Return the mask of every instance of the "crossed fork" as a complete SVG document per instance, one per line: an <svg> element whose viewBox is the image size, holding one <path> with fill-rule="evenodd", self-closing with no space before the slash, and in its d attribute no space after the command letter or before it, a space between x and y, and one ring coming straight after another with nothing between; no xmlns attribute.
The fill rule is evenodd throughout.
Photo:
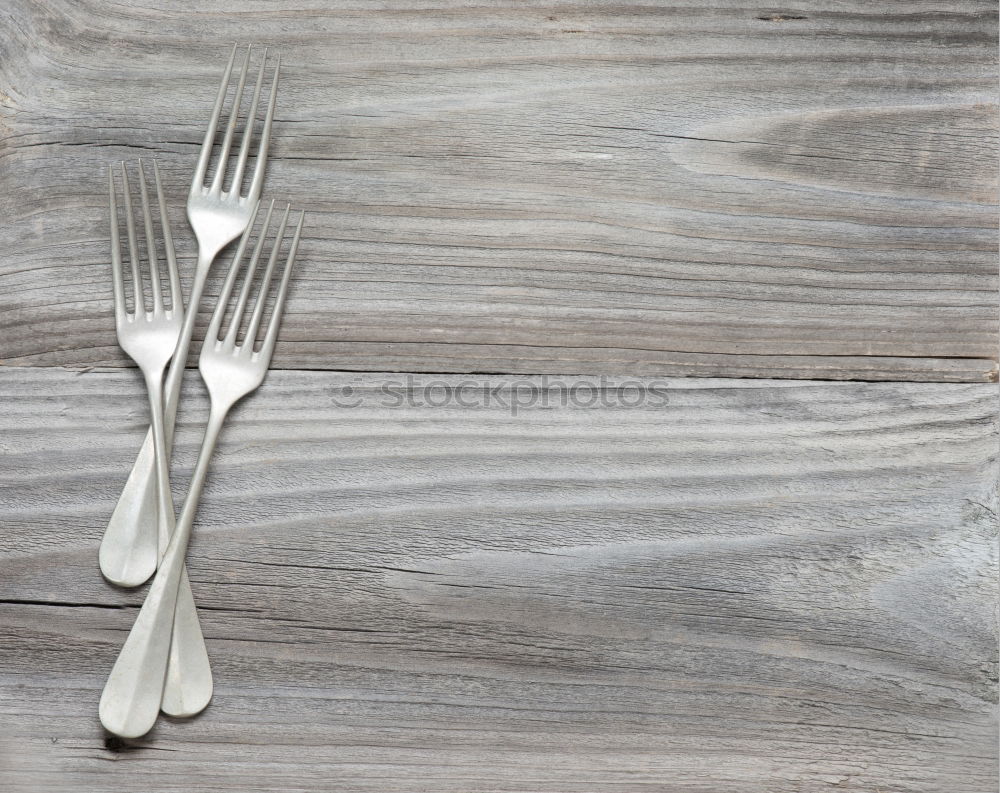
<svg viewBox="0 0 1000 793"><path fill-rule="evenodd" d="M127 167L121 164L122 197L119 201L114 170L109 168L112 264L116 326L120 345L142 370L150 400L151 426L108 525L100 549L100 567L106 579L123 586L137 586L156 573L148 594L105 685L99 708L102 724L111 732L127 738L140 737L153 727L160 710L172 716L192 716L207 707L213 688L211 669L184 563L188 542L212 452L229 408L263 382L273 351L303 222L302 213L292 231L287 206L270 241L263 275L254 279L269 236L274 206L272 201L252 245L274 112L280 64L276 61L257 146L253 171L243 187L263 89L267 50L261 61L235 164L230 170L231 153L252 54L248 47L233 96L228 122L216 157L212 157L218 127L229 89L237 50L234 45L201 148L187 203L187 213L198 243L198 260L185 313L158 165L152 163L167 280L162 278L144 164L137 164L144 245L139 244ZM205 434L184 505L176 524L169 479L169 461L181 384L201 297L211 265L222 249L242 234L211 319L199 359L199 370L210 394L211 406ZM119 223L119 206L125 217L129 269L123 267ZM234 287L242 275L242 286L234 298ZM266 324L263 316L268 303L272 306ZM214 159L211 181L206 183Z"/></svg>

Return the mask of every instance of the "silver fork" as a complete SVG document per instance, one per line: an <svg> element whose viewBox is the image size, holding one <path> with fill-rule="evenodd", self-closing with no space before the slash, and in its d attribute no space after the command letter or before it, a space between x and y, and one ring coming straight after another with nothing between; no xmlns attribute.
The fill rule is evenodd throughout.
<svg viewBox="0 0 1000 793"><path fill-rule="evenodd" d="M292 266L297 252L304 216L300 214L281 274L274 305L258 352L253 349L261 326L265 304L288 225L289 207L285 210L260 282L245 334L238 345L237 338L253 287L253 277L265 243L273 209L272 202L246 267L246 273L225 336L220 336L223 319L253 228L252 220L238 247L211 320L199 360L200 373L210 394L211 406L205 434L182 512L144 603L109 676L100 702L100 718L106 729L123 737L136 738L150 731L161 705L171 640L171 630L188 543L208 467L220 430L230 409L240 399L257 388L264 379L274 349Z"/></svg>
<svg viewBox="0 0 1000 793"><path fill-rule="evenodd" d="M120 163L133 301L133 312L127 311L119 231L118 204L113 167L108 168L110 205L112 274L117 337L120 345L139 367L144 377L150 404L151 430L154 441L155 458L156 522L142 526L148 535L131 550L136 554L147 554L151 557L143 562L156 564L158 544L164 551L175 521L169 485L169 469L164 451L163 400L163 375L180 335L184 316L178 270L167 220L158 166L153 163L165 257L168 271L170 309L165 306L144 165L139 159L138 170L149 281L143 280L132 201L132 194L125 162ZM151 293L151 310L147 310L146 292Z"/></svg>
<svg viewBox="0 0 1000 793"><path fill-rule="evenodd" d="M262 187L276 99L280 59L276 59L252 175L247 192L242 194L242 183L248 161L253 130L256 125L267 59L266 48L261 61L240 147L232 172L229 189L223 190L251 56L249 47L240 72L231 109L211 182L206 186L213 146L231 78L237 50L234 45L217 97L199 156L187 203L187 214L198 241L199 253L186 314L166 379L164 407L164 449L169 457L181 384L203 289L212 263L222 248L246 230L258 203ZM156 569L157 558L149 527L154 525L156 512L154 439L149 431L110 520L100 548L100 567L106 579L123 586L137 586L149 578ZM188 706L168 696L164 709L172 715L187 715Z"/></svg>
<svg viewBox="0 0 1000 793"><path fill-rule="evenodd" d="M118 223L118 205L113 168L109 168L109 191L113 285L117 336L121 347L138 365L144 376L149 399L154 452L155 523L143 522L140 527L152 535L133 546L136 553L152 552L154 567L166 547L175 525L175 515L169 481L169 454L164 430L163 375L182 330L184 314L179 276L158 166L154 160L153 169L163 246L169 281L169 309L165 306L144 165L138 162L139 184L152 310L146 310L130 186L125 162L120 166L123 191L122 208L125 216L133 296L133 313L127 311ZM180 586L174 621L169 673L164 696L178 710L203 709L212 695L211 669L186 570L182 568Z"/></svg>

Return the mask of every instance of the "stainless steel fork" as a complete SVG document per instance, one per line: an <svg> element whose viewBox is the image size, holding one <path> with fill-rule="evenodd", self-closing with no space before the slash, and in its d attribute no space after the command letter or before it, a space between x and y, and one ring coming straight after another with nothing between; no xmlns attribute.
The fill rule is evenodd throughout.
<svg viewBox="0 0 1000 793"><path fill-rule="evenodd" d="M153 565L165 550L175 525L175 516L169 481L169 453L164 431L163 372L173 353L182 330L184 315L179 276L158 166L154 160L153 167L162 243L168 275L169 294L163 294L156 240L150 206L145 169L140 159L138 170L149 289L144 289L130 184L125 163L121 164L122 206L126 225L134 311L127 311L118 220L119 208L113 168L109 168L109 186L112 274L117 335L121 347L138 365L144 376L149 399L154 452L155 522L143 522L139 527L145 531L152 529L152 536L134 544L135 553L153 552ZM213 685L209 661L186 570L182 569L173 627L170 660L163 698L177 711L201 711L211 698ZM147 308L145 297L148 290L153 304Z"/></svg>
<svg viewBox="0 0 1000 793"><path fill-rule="evenodd" d="M199 253L186 314L166 378L164 406L164 447L169 458L180 389L203 288L213 260L224 247L247 229L261 194L277 93L280 59L276 59L264 116L261 126L252 175L244 192L243 184L256 124L268 58L266 48L262 57L235 164L230 168L230 156L251 58L251 48L247 49L234 93L231 109L210 183L206 184L216 135L231 80L237 49L234 45L201 148L187 203L188 217L198 241ZM150 528L156 519L154 439L149 431L107 527L100 549L100 567L106 579L123 586L138 586L156 570L157 558ZM188 705L168 697L164 709L173 715L187 715ZM230 172L229 187L225 190L226 176Z"/></svg>
<svg viewBox="0 0 1000 793"><path fill-rule="evenodd" d="M281 273L272 310L258 352L254 344L262 325L265 304L288 226L289 209L284 210L241 342L236 342L254 285L254 276L266 239L273 208L273 202L245 269L243 284L235 303L225 335L221 335L223 321L253 228L252 220L239 245L208 329L199 360L200 373L210 394L211 406L205 434L181 515L143 605L107 681L100 703L100 719L108 730L127 739L141 736L151 729L160 709L171 639L171 631L187 547L209 463L223 422L233 404L259 386L266 374L274 348L292 266L297 252L304 216L299 217Z"/></svg>
<svg viewBox="0 0 1000 793"><path fill-rule="evenodd" d="M143 279L128 171L125 163L121 162L122 201L125 218L131 278L133 312L127 311L119 229L118 204L113 167L108 168L110 199L112 276L117 337L121 347L137 364L144 377L150 404L150 420L155 452L156 520L141 527L148 533L131 548L135 554L149 554L151 558L142 562L156 564L158 548L165 549L174 525L174 513L169 484L169 466L164 452L163 399L163 375L180 335L184 316L178 270L167 220L158 166L153 164L169 287L166 307L149 202L145 169L140 159L138 169L148 279ZM147 292L151 297L151 306L146 303Z"/></svg>

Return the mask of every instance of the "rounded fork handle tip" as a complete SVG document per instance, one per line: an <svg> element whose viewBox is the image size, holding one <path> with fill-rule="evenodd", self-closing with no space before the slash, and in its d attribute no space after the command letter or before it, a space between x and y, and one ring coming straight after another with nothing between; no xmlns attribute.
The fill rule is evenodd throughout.
<svg viewBox="0 0 1000 793"><path fill-rule="evenodd" d="M175 608L173 633L167 672L160 709L168 716L184 718L196 715L206 708L213 694L213 678L202 631L186 570L183 569Z"/></svg>
<svg viewBox="0 0 1000 793"><path fill-rule="evenodd" d="M104 577L113 584L124 587L136 587L147 581L155 572L158 562L156 487L155 479L148 475L153 463L152 433L148 432L135 465L128 478L110 519L99 549L99 566Z"/></svg>

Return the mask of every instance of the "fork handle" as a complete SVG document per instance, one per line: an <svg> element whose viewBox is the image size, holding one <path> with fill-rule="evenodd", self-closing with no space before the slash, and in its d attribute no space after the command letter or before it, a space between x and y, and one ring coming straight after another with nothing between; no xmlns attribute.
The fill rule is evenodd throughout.
<svg viewBox="0 0 1000 793"><path fill-rule="evenodd" d="M185 566L182 566L177 599L174 612L172 637L161 706L162 710L171 716L192 716L204 709L211 699L213 686L208 656ZM154 448L163 452L155 455L158 537L161 557L165 552L170 538L175 530L175 514L169 479L169 454L164 435L162 372L147 374L147 389L150 399Z"/></svg>
<svg viewBox="0 0 1000 793"><path fill-rule="evenodd" d="M152 728L160 710L166 681L180 585L184 571L184 559L191 534L194 519L211 457L228 408L218 410L213 404L202 445L182 512L144 603L112 669L102 694L99 711L101 721L107 730L125 738L139 738Z"/></svg>
<svg viewBox="0 0 1000 793"><path fill-rule="evenodd" d="M206 708L213 695L213 679L207 651L185 565L182 567L174 616L172 637L166 675L160 708L166 714L175 717L192 717Z"/></svg>
<svg viewBox="0 0 1000 793"><path fill-rule="evenodd" d="M107 526L99 549L99 566L104 577L113 583L125 587L135 587L146 581L156 569L158 552L158 534L156 518L157 493L154 472L154 446L151 428L146 436Z"/></svg>
<svg viewBox="0 0 1000 793"><path fill-rule="evenodd" d="M179 401L181 386L198 313L198 309L210 268L216 254L200 249L194 276L180 335L167 371L164 387L164 419L167 448L172 448L172 443L177 409Z"/></svg>

